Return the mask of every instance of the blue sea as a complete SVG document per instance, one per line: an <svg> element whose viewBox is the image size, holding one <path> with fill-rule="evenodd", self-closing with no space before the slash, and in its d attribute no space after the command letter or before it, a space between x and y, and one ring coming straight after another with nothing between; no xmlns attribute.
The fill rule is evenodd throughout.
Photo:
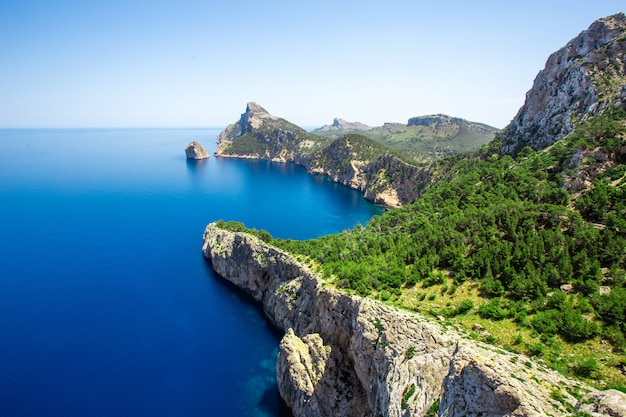
<svg viewBox="0 0 626 417"><path fill-rule="evenodd" d="M278 237L304 239L340 231L381 213L382 209L365 201L358 192L342 187L291 164L216 158L194 163L185 160L184 147L190 140L198 140L213 154L218 129L13 129L0 132L0 416L289 416L280 400L275 379L275 362L280 334L268 324L258 306L214 274L201 255L201 235L207 223L218 219L237 220Z"/></svg>

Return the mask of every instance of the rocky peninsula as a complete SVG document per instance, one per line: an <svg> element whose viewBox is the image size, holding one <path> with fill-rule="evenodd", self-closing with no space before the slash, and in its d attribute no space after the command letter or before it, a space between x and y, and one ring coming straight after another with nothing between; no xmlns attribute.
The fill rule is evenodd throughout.
<svg viewBox="0 0 626 417"><path fill-rule="evenodd" d="M579 382L570 380L521 355L506 352L492 346L469 340L456 330L429 321L417 314L402 311L370 299L347 294L334 288L289 254L268 245L250 234L229 232L209 223L204 233L203 254L217 273L249 294L260 303L271 322L286 333L281 341L277 369L280 394L297 416L424 416L428 412L449 416L569 416L573 410L599 415L626 416L626 394L613 390L600 392Z"/></svg>

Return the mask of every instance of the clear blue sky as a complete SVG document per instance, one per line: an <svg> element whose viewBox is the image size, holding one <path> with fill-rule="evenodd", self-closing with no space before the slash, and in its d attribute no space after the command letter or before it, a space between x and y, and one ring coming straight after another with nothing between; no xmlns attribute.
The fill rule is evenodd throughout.
<svg viewBox="0 0 626 417"><path fill-rule="evenodd" d="M272 113L308 128L332 122L333 116L378 126L385 122L405 122L410 117L441 112L503 128L514 117L534 79L550 54L589 26L595 19L626 10L623 0L505 1L501 0L447 1L388 0L384 1L217 1L59 0L55 1L1 0L0 5L0 127L222 126L237 120L248 101L256 101Z"/></svg>

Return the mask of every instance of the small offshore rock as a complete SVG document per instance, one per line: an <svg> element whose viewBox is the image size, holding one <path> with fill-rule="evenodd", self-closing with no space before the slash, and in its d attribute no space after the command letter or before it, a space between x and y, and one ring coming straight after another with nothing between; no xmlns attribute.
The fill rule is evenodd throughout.
<svg viewBox="0 0 626 417"><path fill-rule="evenodd" d="M196 160L205 159L209 158L209 155L205 148L201 144L196 141L192 141L186 146L185 151L187 159L192 159Z"/></svg>

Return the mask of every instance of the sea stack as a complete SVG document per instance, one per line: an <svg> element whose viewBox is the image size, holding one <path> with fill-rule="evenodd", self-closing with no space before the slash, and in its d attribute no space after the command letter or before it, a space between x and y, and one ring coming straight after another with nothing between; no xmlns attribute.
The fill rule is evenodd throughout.
<svg viewBox="0 0 626 417"><path fill-rule="evenodd" d="M205 148L199 143L196 141L192 141L186 146L185 151L187 159L200 160L209 158L209 155Z"/></svg>

